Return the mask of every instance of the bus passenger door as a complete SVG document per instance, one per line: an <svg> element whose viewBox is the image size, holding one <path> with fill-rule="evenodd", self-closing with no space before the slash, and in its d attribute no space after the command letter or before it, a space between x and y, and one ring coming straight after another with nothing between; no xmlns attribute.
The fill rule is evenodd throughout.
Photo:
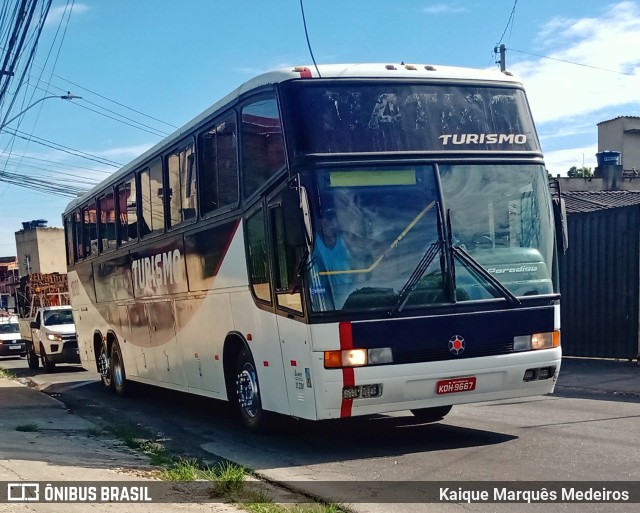
<svg viewBox="0 0 640 513"><path fill-rule="evenodd" d="M285 224L287 220L281 203L271 204L269 209L270 231L272 239L275 304L277 312L278 328L291 415L309 419L316 419L316 410L311 360L311 347L310 332L303 316L302 295L295 275L298 260L302 255L302 248L293 246L287 243L285 235Z"/></svg>

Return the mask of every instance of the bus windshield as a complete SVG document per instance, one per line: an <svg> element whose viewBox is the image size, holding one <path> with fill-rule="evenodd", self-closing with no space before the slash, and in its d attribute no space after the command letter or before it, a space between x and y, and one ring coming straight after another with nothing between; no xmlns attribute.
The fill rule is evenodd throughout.
<svg viewBox="0 0 640 513"><path fill-rule="evenodd" d="M395 311L402 301L402 308L408 308L476 300L531 296L554 293L555 289L555 250L545 170L541 165L483 164L391 166L350 169L342 168L317 170L313 178L315 193L308 195L313 199L314 241L309 267L310 299L315 312L384 309ZM444 230L445 218L450 230Z"/></svg>
<svg viewBox="0 0 640 513"><path fill-rule="evenodd" d="M513 87L464 84L445 85L434 83L396 83L335 81L329 84L298 81L284 86L284 97L289 106L294 150L295 154L406 151L540 151L539 144L523 90Z"/></svg>

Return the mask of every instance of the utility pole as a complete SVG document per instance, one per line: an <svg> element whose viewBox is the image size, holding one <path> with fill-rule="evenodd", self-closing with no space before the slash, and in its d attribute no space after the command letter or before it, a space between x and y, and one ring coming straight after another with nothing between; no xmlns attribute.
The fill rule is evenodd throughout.
<svg viewBox="0 0 640 513"><path fill-rule="evenodd" d="M494 52L497 56L498 52L500 56L500 60L495 62L499 62L500 66L500 71L502 72L506 71L506 48L504 44L500 44L499 46L494 47Z"/></svg>

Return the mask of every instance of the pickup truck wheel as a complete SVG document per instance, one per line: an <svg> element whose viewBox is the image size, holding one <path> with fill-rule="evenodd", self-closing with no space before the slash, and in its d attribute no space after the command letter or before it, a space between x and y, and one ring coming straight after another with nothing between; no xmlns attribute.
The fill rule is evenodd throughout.
<svg viewBox="0 0 640 513"><path fill-rule="evenodd" d="M111 386L116 393L121 396L125 396L127 393L129 388L127 382L124 363L119 345L117 341L115 341L112 347L110 360L111 380Z"/></svg>
<svg viewBox="0 0 640 513"><path fill-rule="evenodd" d="M39 369L40 361L38 356L35 352L32 344L29 344L28 347L26 356L27 356L28 367L33 370Z"/></svg>
<svg viewBox="0 0 640 513"><path fill-rule="evenodd" d="M41 343L40 348L40 353L42 361L43 368L44 368L46 372L50 372L54 370L55 368L55 363L49 360L49 359L44 348Z"/></svg>

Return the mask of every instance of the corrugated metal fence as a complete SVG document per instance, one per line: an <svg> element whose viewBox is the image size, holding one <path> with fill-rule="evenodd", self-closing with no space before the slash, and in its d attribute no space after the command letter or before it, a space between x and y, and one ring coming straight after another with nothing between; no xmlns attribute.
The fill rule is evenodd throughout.
<svg viewBox="0 0 640 513"><path fill-rule="evenodd" d="M636 205L596 211L568 214L569 250L561 257L562 327L562 338L563 354L570 356L622 358L635 359L639 355L638 333L639 329L640 233L640 207Z"/></svg>

